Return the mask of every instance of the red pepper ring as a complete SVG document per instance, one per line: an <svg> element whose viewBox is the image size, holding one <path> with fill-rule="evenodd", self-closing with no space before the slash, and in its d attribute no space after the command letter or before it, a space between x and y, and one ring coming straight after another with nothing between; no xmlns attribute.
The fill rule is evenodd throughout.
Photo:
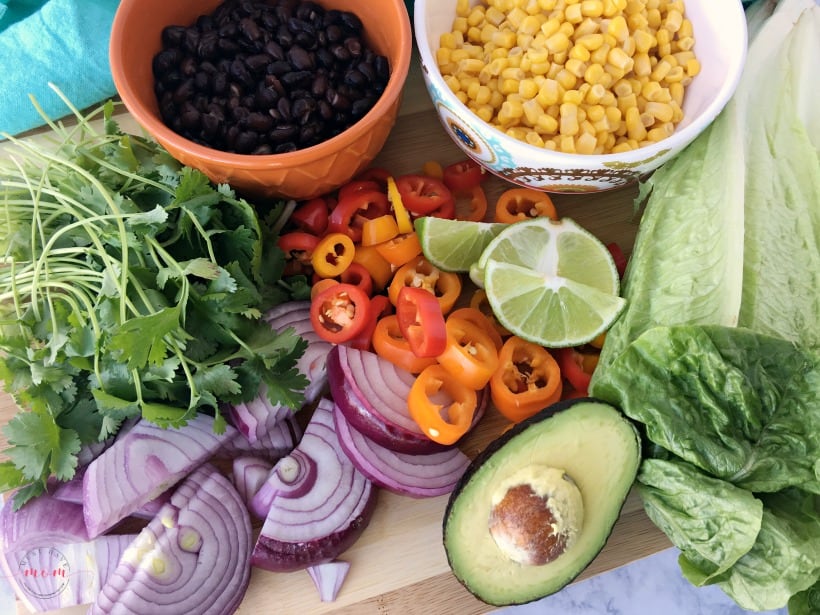
<svg viewBox="0 0 820 615"><path fill-rule="evenodd" d="M434 441L446 445L453 444L469 431L477 406L477 392L454 379L441 365L434 364L425 368L416 378L411 387L408 397L408 409L411 416L425 434ZM450 400L447 406L438 401L442 393Z"/></svg>
<svg viewBox="0 0 820 615"><path fill-rule="evenodd" d="M318 294L311 300L310 311L310 319L316 333L325 340L332 343L341 344L353 339L363 331L372 317L370 299L361 289L356 286L340 282L327 288Z"/></svg>
<svg viewBox="0 0 820 615"><path fill-rule="evenodd" d="M452 194L443 181L425 175L407 174L395 179L396 185L401 197L404 206L407 210L416 215L429 215L451 202L454 203Z"/></svg>
<svg viewBox="0 0 820 615"><path fill-rule="evenodd" d="M318 236L323 235L327 228L329 216L329 206L325 198L320 197L316 197L298 205L291 215L289 220L301 230Z"/></svg>
<svg viewBox="0 0 820 615"><path fill-rule="evenodd" d="M372 219L389 213L390 205L386 194L378 191L371 191L353 192L344 198L340 199L330 213L327 230L331 232L343 233L349 236L355 242L360 242L362 238L362 225L365 219Z"/></svg>
<svg viewBox="0 0 820 615"><path fill-rule="evenodd" d="M307 273L312 266L312 257L319 243L319 239L316 235L302 231L292 231L280 235L277 241L277 245L285 253L285 275L303 274Z"/></svg>
<svg viewBox="0 0 820 615"><path fill-rule="evenodd" d="M452 191L469 192L475 187L481 184L485 177L484 169L477 163L470 158L448 165L442 170L442 179L446 186Z"/></svg>
<svg viewBox="0 0 820 615"><path fill-rule="evenodd" d="M563 377L575 390L584 395L587 394L589 385L591 381L591 374L584 369L584 356L571 347L555 349L554 352Z"/></svg>
<svg viewBox="0 0 820 615"><path fill-rule="evenodd" d="M479 222L483 222L486 216L488 205L485 191L481 185L476 185L469 189L461 190L452 190L456 201L455 206L455 218L458 219ZM469 198L469 210L465 215L460 214L463 209L461 205L461 201Z"/></svg>
<svg viewBox="0 0 820 615"><path fill-rule="evenodd" d="M447 343L447 333L444 316L437 298L428 291L420 288L404 286L399 292L396 307L396 314L402 335L407 341L413 353L419 357L436 357L445 351Z"/></svg>

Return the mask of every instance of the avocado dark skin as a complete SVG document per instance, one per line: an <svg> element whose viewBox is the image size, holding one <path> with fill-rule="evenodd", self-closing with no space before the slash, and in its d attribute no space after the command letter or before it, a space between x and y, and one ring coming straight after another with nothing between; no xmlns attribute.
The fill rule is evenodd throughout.
<svg viewBox="0 0 820 615"><path fill-rule="evenodd" d="M594 398L581 398L556 403L518 424L488 445L472 462L452 492L446 506L443 527L444 546L452 572L468 591L487 604L502 606L527 603L558 591L578 576L605 546L636 476L641 457L641 442L635 426L615 407ZM566 532L573 540L544 563L544 558L518 558L514 557L506 546L490 533L490 523L504 494L513 496L523 492L530 496L527 506L531 508L534 492L539 493L547 512L528 516L515 528L529 528L528 538L554 542L553 532ZM555 476L569 479L575 499L568 498L565 484L556 485ZM531 544L532 553L544 553L544 549ZM530 489L512 488L520 481ZM577 500L576 486L583 504Z"/></svg>

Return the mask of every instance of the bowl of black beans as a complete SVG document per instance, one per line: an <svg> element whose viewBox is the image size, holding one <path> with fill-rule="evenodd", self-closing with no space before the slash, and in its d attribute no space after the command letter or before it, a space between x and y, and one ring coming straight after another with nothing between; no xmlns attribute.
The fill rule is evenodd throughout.
<svg viewBox="0 0 820 615"><path fill-rule="evenodd" d="M305 199L332 191L366 168L381 150L395 122L410 62L412 38L408 13L403 0L122 0L114 19L110 45L111 69L119 97L140 126L182 163L201 170L215 183L226 183L248 197Z"/></svg>

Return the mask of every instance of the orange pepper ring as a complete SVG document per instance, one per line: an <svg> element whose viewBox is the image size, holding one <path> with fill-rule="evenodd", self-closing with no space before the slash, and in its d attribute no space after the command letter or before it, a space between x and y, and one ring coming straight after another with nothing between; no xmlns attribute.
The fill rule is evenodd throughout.
<svg viewBox="0 0 820 615"><path fill-rule="evenodd" d="M442 444L453 444L470 429L477 406L477 396L475 391L453 379L446 370L437 363L424 369L415 380L408 396L408 408L411 416L425 434L433 440ZM443 391L452 401L449 405L435 403L431 398Z"/></svg>

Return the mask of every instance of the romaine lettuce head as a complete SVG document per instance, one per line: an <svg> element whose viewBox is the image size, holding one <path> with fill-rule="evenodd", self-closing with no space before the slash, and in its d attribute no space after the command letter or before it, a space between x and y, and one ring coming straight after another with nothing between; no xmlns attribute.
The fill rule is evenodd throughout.
<svg viewBox="0 0 820 615"><path fill-rule="evenodd" d="M654 328L643 334L612 362L599 378L594 395L622 408L627 416L643 424L648 438L654 443L711 475L753 492L774 492L794 485L820 495L820 350L801 348L785 340L731 327L686 325Z"/></svg>
<svg viewBox="0 0 820 615"><path fill-rule="evenodd" d="M764 505L751 492L705 474L693 465L678 459L646 459L639 470L637 487L648 516L670 539L681 551L678 562L684 575L695 587L714 583L754 546L761 524Z"/></svg>
<svg viewBox="0 0 820 615"><path fill-rule="evenodd" d="M781 608L788 603L792 595L808 590L817 584L820 574L820 513L817 496L795 488L790 488L782 492L763 496L764 507L761 527L755 545L730 570L728 575L717 585L742 608L758 611Z"/></svg>

